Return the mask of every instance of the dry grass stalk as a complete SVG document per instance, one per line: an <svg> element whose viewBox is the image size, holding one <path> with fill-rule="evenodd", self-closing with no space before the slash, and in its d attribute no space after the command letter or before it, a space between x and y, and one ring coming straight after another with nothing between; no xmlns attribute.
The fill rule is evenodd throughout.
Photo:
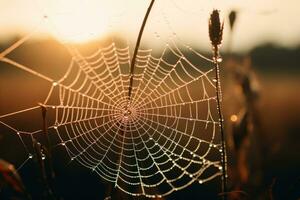
<svg viewBox="0 0 300 200"><path fill-rule="evenodd" d="M221 106L221 93L219 67L219 63L221 60L219 56L219 48L222 43L223 35L223 31L224 23L220 21L219 11L214 9L210 16L209 23L209 35L210 39L213 49L213 58L215 66L215 84L217 100L217 107L219 119L221 136L222 148L222 156L221 154L222 160L222 189L223 199L226 200L227 198L227 172L226 159L225 138L224 131L223 118Z"/></svg>

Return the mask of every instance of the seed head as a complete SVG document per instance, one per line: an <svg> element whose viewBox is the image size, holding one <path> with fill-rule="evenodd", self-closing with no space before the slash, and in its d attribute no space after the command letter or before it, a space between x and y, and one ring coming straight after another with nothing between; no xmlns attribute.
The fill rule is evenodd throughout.
<svg viewBox="0 0 300 200"><path fill-rule="evenodd" d="M211 44L215 47L221 45L222 41L223 30L224 22L221 23L220 21L219 10L213 10L213 11L210 16L209 23L209 35L211 42Z"/></svg>
<svg viewBox="0 0 300 200"><path fill-rule="evenodd" d="M236 20L237 15L236 11L232 10L229 15L229 21L231 30L233 30L234 25Z"/></svg>

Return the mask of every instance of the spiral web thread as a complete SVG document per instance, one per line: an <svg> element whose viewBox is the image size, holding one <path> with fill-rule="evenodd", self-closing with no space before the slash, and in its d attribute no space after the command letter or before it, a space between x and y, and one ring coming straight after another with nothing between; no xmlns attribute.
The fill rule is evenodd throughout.
<svg viewBox="0 0 300 200"><path fill-rule="evenodd" d="M64 147L69 156L71 161L76 161L98 174L102 179L113 184L124 192L135 196L160 197L184 188L195 182L201 184L221 175L222 168L220 161L221 147L218 133L219 123L216 112L216 101L212 61L188 46L178 43L173 38L165 46L160 56L154 56L152 49L139 49L136 62L131 101L128 103L128 96L130 61L130 51L129 46L120 48L114 42L89 56L83 56L73 45L65 45L72 57L68 70L61 79L55 80L31 69L6 57L6 55L23 43L28 38L22 38L21 42L17 43L1 53L0 60L40 78L51 84L47 97L42 104L49 110L54 111L55 115L54 123L49 125L49 134L56 135L60 139L56 145ZM0 116L0 123L16 133L28 153L28 157L22 165L34 156L22 138L29 135L33 138L43 130L29 132L25 130L18 130L5 122L6 118L13 118L20 114L41 108L39 105L25 109L6 114ZM51 99L56 98L60 100L56 103L51 103Z"/></svg>

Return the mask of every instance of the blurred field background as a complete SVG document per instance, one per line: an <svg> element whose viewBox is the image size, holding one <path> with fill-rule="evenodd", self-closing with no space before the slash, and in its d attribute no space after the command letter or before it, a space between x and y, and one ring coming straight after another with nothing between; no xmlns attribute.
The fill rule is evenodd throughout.
<svg viewBox="0 0 300 200"><path fill-rule="evenodd" d="M294 0L287 3L280 1L246 1L242 3L235 1L200 1L196 3L192 1L183 2L170 0L162 3L158 1L145 31L143 46L153 48L157 53L161 52L169 35L175 32L180 40L185 41L205 55L211 56L207 30L207 20L212 7L220 9L225 22L225 35L221 53L223 60L221 65L224 112L228 147L228 174L229 190L234 192L229 195L229 199L300 199L300 193L300 78L300 25L298 20L299 2ZM77 47L88 55L106 42L104 38L114 37L123 42L127 41L133 47L141 19L148 3L140 1L119 4L115 1L102 3L106 9L100 16L95 15L90 19L96 19L106 15L111 17L101 22L107 27L100 30L88 27L79 29L86 21L81 22L82 15L70 18L74 10L79 13L81 1L57 4L46 1L23 1L1 1L0 40L0 53L9 47L29 32L42 20L52 20L53 26L44 28L7 56L12 59L56 79L65 73L71 57L61 43L68 42L76 43ZM49 84L40 82L36 77L27 74L7 64L0 62L0 115L35 105L45 98ZM99 177L75 162L67 163L67 156L63 149L56 148L54 162L56 174L55 186L56 192L61 199L103 199L106 187ZM0 124L0 158L14 164L17 169L27 156L16 134ZM165 198L173 200L190 199L217 199L220 189L219 178L204 185L195 184L187 189L175 193ZM25 187L34 199L42 199L41 193L44 189L37 164L30 160L19 171ZM17 118L5 118L3 121L33 130L43 122L39 113L29 113L28 116ZM233 9L236 13L236 19L233 28L230 29L228 15ZM0 197L7 198L7 186L0 181ZM84 3L80 9L88 11L91 7ZM79 24L71 25L76 18ZM75 27L74 32L64 32ZM61 17L66 21L59 25ZM126 199L120 195L117 199ZM94 20L90 24L98 24ZM162 12L163 7L163 15L157 14ZM66 9L62 8L66 3ZM29 124L35 124L32 128Z"/></svg>

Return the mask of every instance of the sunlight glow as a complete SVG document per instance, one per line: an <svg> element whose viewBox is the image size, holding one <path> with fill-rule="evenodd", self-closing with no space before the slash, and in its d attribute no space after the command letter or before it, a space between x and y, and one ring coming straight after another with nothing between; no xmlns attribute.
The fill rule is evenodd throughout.
<svg viewBox="0 0 300 200"><path fill-rule="evenodd" d="M101 9L97 2L93 3L75 0L65 0L63 1L51 1L51 5L47 5L47 12L50 14L45 16L49 19L50 24L53 25L52 34L59 39L64 41L69 42L81 43L89 41L102 36L107 32L108 21L107 14L104 9Z"/></svg>

